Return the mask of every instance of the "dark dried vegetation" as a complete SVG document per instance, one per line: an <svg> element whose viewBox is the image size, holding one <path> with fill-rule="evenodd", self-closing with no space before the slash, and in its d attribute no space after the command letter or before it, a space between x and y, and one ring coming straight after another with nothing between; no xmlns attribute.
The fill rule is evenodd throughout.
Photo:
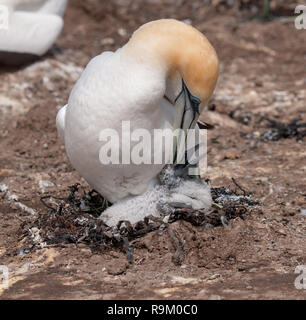
<svg viewBox="0 0 306 320"><path fill-rule="evenodd" d="M298 120L300 119L295 119L288 123L279 122L265 117L266 118L262 118L268 122L267 127L271 129L261 134L260 139L264 141L277 141L281 139L292 138L296 138L297 141L303 140L303 139L306 135L306 123L303 123Z"/></svg>
<svg viewBox="0 0 306 320"><path fill-rule="evenodd" d="M41 242L45 242L49 245L63 245L71 243L77 244L84 243L90 246L93 250L100 251L114 247L124 249L129 262L133 262L133 256L129 241L135 239L155 230L161 235L166 231L170 237L176 251L173 257L173 261L179 265L184 248L184 239L176 229L170 225L171 223L178 220L184 220L196 226L203 226L210 228L219 226L230 227L232 219L239 217L243 219L245 214L249 212L252 207L258 205L258 202L252 201L251 196L234 180L235 185L239 190L241 194L228 188L212 188L212 196L214 203L213 208L209 213L201 211L185 208L179 208L163 219L149 215L143 220L133 225L128 221L120 221L116 228L111 228L104 224L103 221L98 219L100 215L110 204L99 194L93 190L82 195L78 191L79 183L69 187L70 191L69 196L61 198L50 195L41 197L41 201L47 209L39 213L35 221L30 223L23 223L21 226L24 235L31 239L31 228L38 227ZM32 244L33 248L38 244Z"/></svg>

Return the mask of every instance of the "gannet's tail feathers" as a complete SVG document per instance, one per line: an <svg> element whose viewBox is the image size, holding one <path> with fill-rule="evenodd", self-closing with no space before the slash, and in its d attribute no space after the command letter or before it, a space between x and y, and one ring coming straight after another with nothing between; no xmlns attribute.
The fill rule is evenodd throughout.
<svg viewBox="0 0 306 320"><path fill-rule="evenodd" d="M64 137L65 127L65 123L66 111L67 105L66 105L60 109L57 114L56 120L56 124L59 135L62 141L65 142Z"/></svg>

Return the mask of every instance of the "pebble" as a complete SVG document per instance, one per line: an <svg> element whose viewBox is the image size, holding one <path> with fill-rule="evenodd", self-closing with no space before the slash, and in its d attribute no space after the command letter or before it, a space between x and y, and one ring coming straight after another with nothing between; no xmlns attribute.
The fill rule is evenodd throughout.
<svg viewBox="0 0 306 320"><path fill-rule="evenodd" d="M119 275L125 273L129 266L127 262L124 262L120 261L116 263L109 263L107 267L107 273L110 275Z"/></svg>
<svg viewBox="0 0 306 320"><path fill-rule="evenodd" d="M221 296L217 295L211 295L209 298L209 300L221 300L222 299Z"/></svg>
<svg viewBox="0 0 306 320"><path fill-rule="evenodd" d="M50 182L52 181L44 180L40 180L39 183L40 188L43 190L44 193L45 189L50 187L54 186L54 183Z"/></svg>
<svg viewBox="0 0 306 320"><path fill-rule="evenodd" d="M127 31L123 28L119 28L118 30L118 34L123 37L125 37L127 35Z"/></svg>
<svg viewBox="0 0 306 320"><path fill-rule="evenodd" d="M90 263L96 265L100 265L104 263L105 259L104 260L103 256L95 254L96 255L94 255L89 259Z"/></svg>
<svg viewBox="0 0 306 320"><path fill-rule="evenodd" d="M112 38L108 37L101 40L101 45L113 45L115 42L116 41Z"/></svg>
<svg viewBox="0 0 306 320"><path fill-rule="evenodd" d="M212 276L207 279L209 280L213 280L218 278L222 275L218 274L216 274L212 275Z"/></svg>

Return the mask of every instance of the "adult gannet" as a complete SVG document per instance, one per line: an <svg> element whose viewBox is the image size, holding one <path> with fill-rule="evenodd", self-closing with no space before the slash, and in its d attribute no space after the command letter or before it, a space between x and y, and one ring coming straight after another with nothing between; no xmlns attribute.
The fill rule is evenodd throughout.
<svg viewBox="0 0 306 320"><path fill-rule="evenodd" d="M63 16L68 0L0 0L0 17L3 24L0 27L0 62L8 64L18 64L33 60L35 57L44 55L56 40L63 27Z"/></svg>
<svg viewBox="0 0 306 320"><path fill-rule="evenodd" d="M58 132L65 145L66 151L72 165L89 184L93 188L114 204L101 214L101 218L108 224L113 226L120 220L128 220L133 223L150 214L157 214L156 204L160 198L164 202L182 201L194 208L209 208L211 203L210 188L202 183L202 190L196 181L172 178L176 181L170 185L160 183L159 176L166 164L111 164L103 165L99 159L99 151L103 143L98 139L102 129L109 128L118 132L122 140L119 147L121 153L124 146L130 143L131 150L136 143L128 141L121 132L123 121L130 120L130 130L144 128L153 134L155 128L188 129L194 127L199 115L212 94L216 84L218 75L218 58L214 49L205 36L190 25L171 19L162 19L145 24L135 31L128 43L114 52L105 52L91 60L83 72L70 94L68 104L59 110L56 121Z"/></svg>

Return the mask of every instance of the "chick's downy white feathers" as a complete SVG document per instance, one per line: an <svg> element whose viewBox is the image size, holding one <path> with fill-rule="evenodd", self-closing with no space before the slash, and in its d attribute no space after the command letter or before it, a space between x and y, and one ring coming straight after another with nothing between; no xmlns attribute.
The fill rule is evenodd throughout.
<svg viewBox="0 0 306 320"><path fill-rule="evenodd" d="M195 210L202 210L207 211L210 209L212 200L211 196L210 187L207 183L199 179L190 178L184 179L175 175L175 170L170 166L166 166L162 171L160 175L160 184L147 191L141 195L127 198L119 201L101 214L100 218L109 226L115 226L121 220L127 220L133 224L144 219L146 217L150 215L161 217L170 213L177 207L182 207L191 208Z"/></svg>

